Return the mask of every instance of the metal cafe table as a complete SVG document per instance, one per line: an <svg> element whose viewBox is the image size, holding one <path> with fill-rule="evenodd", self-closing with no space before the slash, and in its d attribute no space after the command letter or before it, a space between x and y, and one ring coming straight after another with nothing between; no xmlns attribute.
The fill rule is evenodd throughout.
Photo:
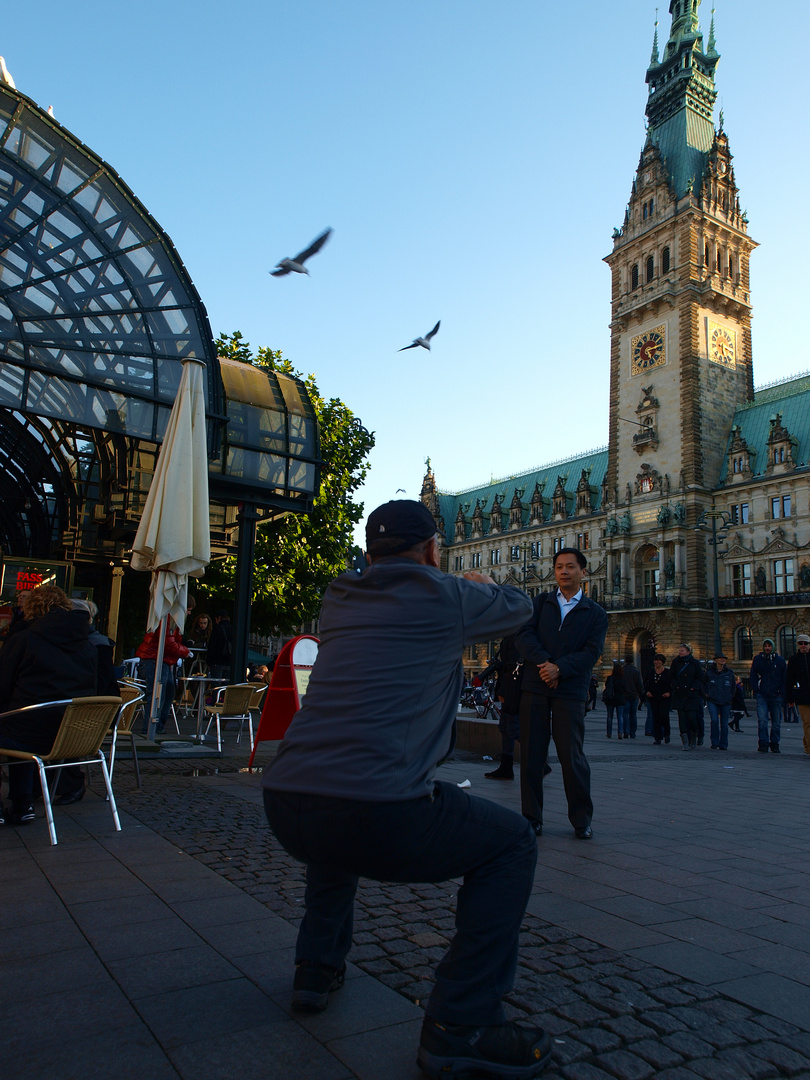
<svg viewBox="0 0 810 1080"><path fill-rule="evenodd" d="M205 737L202 731L204 715L206 684L228 685L229 680L224 678L216 678L206 675L185 676L180 681L192 685L195 690L195 700L192 704L192 713L196 703L197 723L196 734L195 738L197 742L203 742Z"/></svg>

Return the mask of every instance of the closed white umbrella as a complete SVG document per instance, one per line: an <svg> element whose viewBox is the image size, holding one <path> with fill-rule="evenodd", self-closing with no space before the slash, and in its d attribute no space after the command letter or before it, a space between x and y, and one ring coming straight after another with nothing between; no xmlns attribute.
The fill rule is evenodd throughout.
<svg viewBox="0 0 810 1080"><path fill-rule="evenodd" d="M160 677L169 615L182 630L185 622L189 576L201 576L210 559L210 532L204 378L205 365L198 360L185 360L181 379L134 544L131 565L135 569L153 573L147 629L160 631L149 730L152 738L160 707Z"/></svg>

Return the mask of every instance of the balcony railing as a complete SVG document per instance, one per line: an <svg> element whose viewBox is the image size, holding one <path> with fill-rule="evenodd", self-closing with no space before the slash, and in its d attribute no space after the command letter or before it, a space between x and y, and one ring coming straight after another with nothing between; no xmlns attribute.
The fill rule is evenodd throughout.
<svg viewBox="0 0 810 1080"><path fill-rule="evenodd" d="M745 609L755 607L792 606L810 605L810 591L797 592L758 594L746 596L728 596L719 598L719 608L740 608ZM712 602L710 598L706 603L711 607Z"/></svg>
<svg viewBox="0 0 810 1080"><path fill-rule="evenodd" d="M641 598L611 599L603 599L600 604L608 611L639 609L647 609L661 607L676 607L683 606L683 599L677 595L660 596L656 595L651 597Z"/></svg>

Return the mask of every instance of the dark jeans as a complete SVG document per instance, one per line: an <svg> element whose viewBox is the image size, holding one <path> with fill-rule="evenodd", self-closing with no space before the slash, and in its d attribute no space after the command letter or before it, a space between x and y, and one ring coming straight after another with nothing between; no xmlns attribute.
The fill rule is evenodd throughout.
<svg viewBox="0 0 810 1080"><path fill-rule="evenodd" d="M636 738L637 730L637 718L638 698L634 695L628 698L625 706L627 723L626 730L629 734L630 738Z"/></svg>
<svg viewBox="0 0 810 1080"><path fill-rule="evenodd" d="M593 806L590 796L590 768L584 753L584 702L561 698L552 698L524 690L521 701L521 774L520 778L522 814L531 821L543 822L543 769L547 759L549 744L552 737L558 754L568 806L568 817L574 828L586 827L591 822Z"/></svg>
<svg viewBox="0 0 810 1080"><path fill-rule="evenodd" d="M758 724L758 741L760 746L771 746L778 747L780 742L781 728L781 719L783 699L779 696L767 696L759 692L756 696L756 705Z"/></svg>
<svg viewBox="0 0 810 1080"><path fill-rule="evenodd" d="M707 705L711 720L711 746L727 750L728 744L728 732L731 709L731 704L719 704L709 701Z"/></svg>
<svg viewBox="0 0 810 1080"><path fill-rule="evenodd" d="M519 815L488 800L470 795L453 784L436 783L433 796L397 802L367 802L264 790L264 803L270 827L286 851L307 865L305 912L299 929L295 962L308 961L339 969L348 954L352 940L353 904L359 877L392 882L439 882L463 876L457 897L455 937L436 970L435 985L425 1009L430 1016L450 1024L491 1025L503 1022L501 999L513 986L517 960L519 930L533 884L538 843L528 824Z"/></svg>
<svg viewBox="0 0 810 1080"><path fill-rule="evenodd" d="M17 759L7 758L8 768L9 798L14 809L20 811L33 805L35 777L39 771L35 763L22 762ZM0 744L9 749L27 751L41 755L48 754L54 738L50 738L50 745L40 740L22 740L3 735L0 731Z"/></svg>

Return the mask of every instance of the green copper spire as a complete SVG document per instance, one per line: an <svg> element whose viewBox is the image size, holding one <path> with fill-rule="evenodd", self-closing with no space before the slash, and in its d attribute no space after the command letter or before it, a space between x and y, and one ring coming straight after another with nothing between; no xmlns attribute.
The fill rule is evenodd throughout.
<svg viewBox="0 0 810 1080"><path fill-rule="evenodd" d="M659 26L658 17L658 9L656 9L656 16L654 34L654 39L651 56L650 67L658 66L659 62L658 24Z"/></svg>
<svg viewBox="0 0 810 1080"><path fill-rule="evenodd" d="M711 13L711 19L708 43L707 55L712 56L717 55L716 51L715 30L715 21L714 23L715 8L712 6Z"/></svg>
<svg viewBox="0 0 810 1080"><path fill-rule="evenodd" d="M713 76L720 57L715 53L703 53L703 37L699 27L698 11L701 0L670 0L669 11L672 16L671 32L661 62L652 63L645 78L650 88L646 112L649 121L648 136L658 148L666 163L670 184L679 198L687 192L687 184L691 177L694 190L699 192L708 155L715 138L713 111L717 93Z"/></svg>

